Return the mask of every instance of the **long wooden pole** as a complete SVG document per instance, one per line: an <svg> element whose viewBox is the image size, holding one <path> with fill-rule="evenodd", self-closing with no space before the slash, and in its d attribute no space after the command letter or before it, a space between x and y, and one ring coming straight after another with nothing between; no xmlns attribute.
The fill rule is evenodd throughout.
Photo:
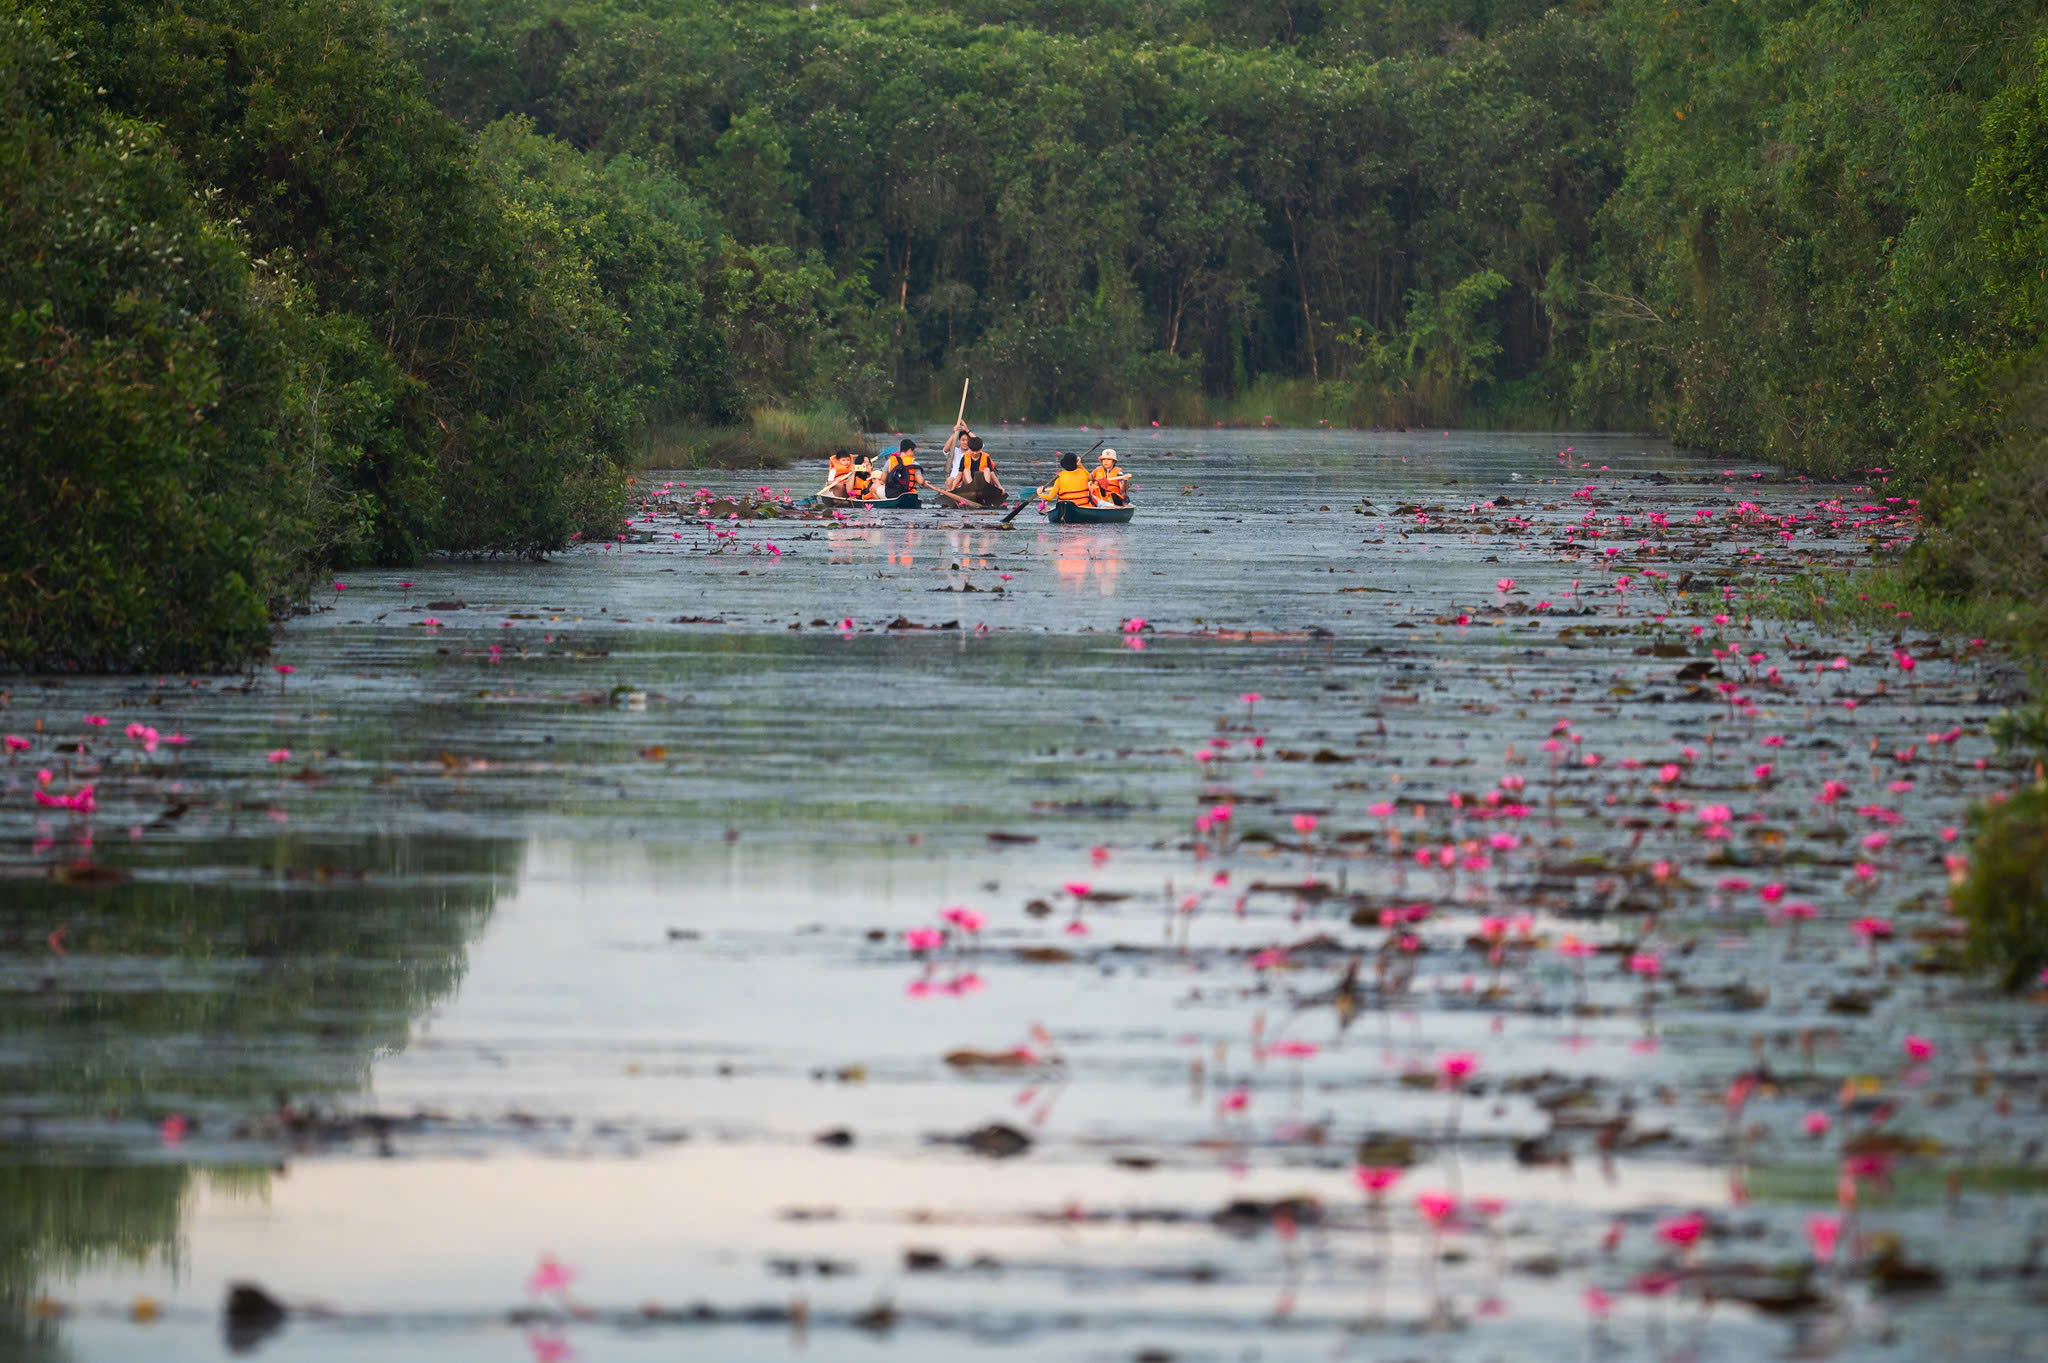
<svg viewBox="0 0 2048 1363"><path fill-rule="evenodd" d="M963 380L962 396L954 430L950 432L946 442L946 446L952 446L958 435L958 427L964 419L964 412L971 376L965 376ZM955 456L964 461L965 450L964 445L955 451ZM949 466L949 479L952 472Z"/></svg>

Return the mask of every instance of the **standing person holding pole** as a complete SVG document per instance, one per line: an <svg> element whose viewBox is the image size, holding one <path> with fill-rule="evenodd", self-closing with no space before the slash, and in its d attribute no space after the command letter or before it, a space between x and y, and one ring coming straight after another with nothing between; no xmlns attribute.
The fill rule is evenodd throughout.
<svg viewBox="0 0 2048 1363"><path fill-rule="evenodd" d="M998 477L992 460L983 447L981 439L973 435L964 421L964 411L969 383L964 380L960 409L953 429L942 448L941 453L949 456L948 472L942 493L962 506L997 507L1007 498L1007 491Z"/></svg>
<svg viewBox="0 0 2048 1363"><path fill-rule="evenodd" d="M947 486L952 486L954 480L960 473L961 461L955 444L967 429L964 422L964 413L970 380L964 378L960 405L952 432L942 448L942 453L951 454L952 458L948 468Z"/></svg>

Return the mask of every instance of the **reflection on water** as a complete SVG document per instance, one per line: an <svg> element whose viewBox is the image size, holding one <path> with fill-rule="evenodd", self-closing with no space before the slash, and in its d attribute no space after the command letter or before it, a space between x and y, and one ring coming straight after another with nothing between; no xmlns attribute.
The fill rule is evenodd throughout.
<svg viewBox="0 0 2048 1363"><path fill-rule="evenodd" d="M1051 554L1061 587L1070 590L1086 589L1104 597L1115 595L1121 570L1124 536L1114 527L1077 526L1046 530L1041 541Z"/></svg>
<svg viewBox="0 0 2048 1363"><path fill-rule="evenodd" d="M403 1049L422 1014L454 993L464 974L466 947L484 930L494 901L516 881L524 845L507 839L435 840L361 836L341 839L199 840L186 845L182 868L161 867L85 894L47 880L17 881L0 904L0 941L39 944L0 957L0 1298L17 1314L43 1281L111 1260L178 1267L177 1221L194 1166L164 1160L233 1150L250 1125L360 1092L375 1061ZM261 1194L270 1171L211 1164L205 1174L214 1190Z"/></svg>

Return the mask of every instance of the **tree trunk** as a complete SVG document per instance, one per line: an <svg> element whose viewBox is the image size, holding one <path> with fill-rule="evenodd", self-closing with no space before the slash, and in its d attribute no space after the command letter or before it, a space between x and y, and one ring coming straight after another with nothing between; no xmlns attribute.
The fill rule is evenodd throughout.
<svg viewBox="0 0 2048 1363"><path fill-rule="evenodd" d="M1309 295L1298 242L1294 216L1289 205L1283 201L1283 210L1289 230L1291 251L1300 297L1305 329L1305 338L1312 379L1319 383L1320 379L1313 319L1310 307Z"/></svg>

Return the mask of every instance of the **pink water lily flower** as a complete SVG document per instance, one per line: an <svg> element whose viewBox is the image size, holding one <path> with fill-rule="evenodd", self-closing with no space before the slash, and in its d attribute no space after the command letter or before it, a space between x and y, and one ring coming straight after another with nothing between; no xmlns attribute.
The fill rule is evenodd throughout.
<svg viewBox="0 0 2048 1363"><path fill-rule="evenodd" d="M550 1255L543 1255L527 1283L527 1289L530 1295L542 1295L552 1292L566 1292L576 1275L576 1270L559 1262Z"/></svg>
<svg viewBox="0 0 2048 1363"><path fill-rule="evenodd" d="M1813 1214L1807 1218L1805 1227L1816 1261L1825 1263L1833 1259L1841 1225L1839 1217L1823 1214Z"/></svg>
<svg viewBox="0 0 2048 1363"><path fill-rule="evenodd" d="M1354 1169L1353 1178L1363 1191L1374 1197L1380 1196L1396 1184L1403 1176L1405 1171L1401 1167L1387 1166L1360 1166Z"/></svg>
<svg viewBox="0 0 2048 1363"><path fill-rule="evenodd" d="M1456 1086L1461 1083L1475 1071L1479 1063L1477 1055L1468 1051L1444 1055L1438 1062L1438 1068L1446 1086Z"/></svg>
<svg viewBox="0 0 2048 1363"><path fill-rule="evenodd" d="M1657 1227L1656 1233L1659 1238L1681 1249L1690 1248L1698 1241L1707 1226L1702 1213L1692 1212L1663 1223Z"/></svg>
<svg viewBox="0 0 2048 1363"><path fill-rule="evenodd" d="M1458 1204L1457 1199L1445 1193L1431 1192L1417 1195L1416 1203L1418 1210L1434 1227L1440 1228L1455 1216Z"/></svg>

